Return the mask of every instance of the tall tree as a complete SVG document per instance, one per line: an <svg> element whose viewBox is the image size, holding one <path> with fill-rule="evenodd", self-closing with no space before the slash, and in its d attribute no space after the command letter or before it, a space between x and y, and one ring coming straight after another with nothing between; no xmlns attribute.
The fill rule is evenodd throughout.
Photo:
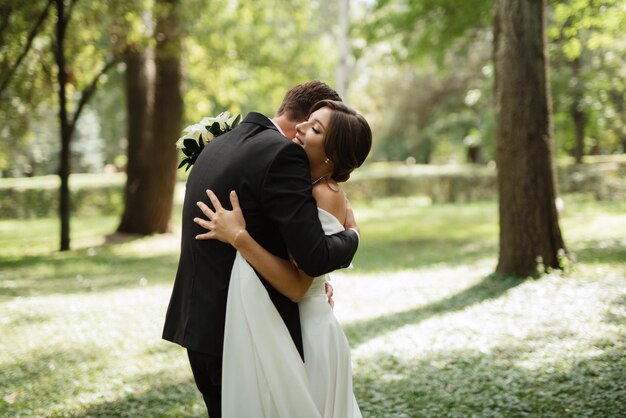
<svg viewBox="0 0 626 418"><path fill-rule="evenodd" d="M541 262L545 268L561 268L561 255L566 251L560 230L555 202L556 197L551 118L551 103L548 79L548 60L546 47L545 24L546 0L495 0L494 39L497 161L500 223L500 250L497 273L523 276L537 274Z"/></svg>
<svg viewBox="0 0 626 418"><path fill-rule="evenodd" d="M181 61L182 35L179 23L179 0L157 0L154 10L156 16L154 60L155 73L153 78L150 70L150 55L131 47L127 50L125 59L127 66L126 84L128 117L128 149L127 182L125 192L125 206L118 232L137 234L163 233L168 231L172 211L174 190L176 178L177 152L174 145L181 129L183 110Z"/></svg>
<svg viewBox="0 0 626 418"><path fill-rule="evenodd" d="M117 63L106 29L109 16L108 4L75 0L47 0L39 9L15 0L11 0L0 7L4 15L0 21L0 40L9 39L7 45L0 43L1 56L0 65L0 113L2 121L10 126L2 132L12 132L17 125L19 130L31 132L34 118L41 115L41 107L58 106L57 111L60 136L60 156L57 172L60 178L59 216L61 221L60 248L63 252L70 247L70 198L69 187L71 142L80 117L105 75ZM15 106L18 114L28 113L17 118L7 117L5 111ZM56 19L51 23L49 17L51 9L56 11ZM29 112L18 110L28 106ZM6 95L10 100L2 100Z"/></svg>
<svg viewBox="0 0 626 418"><path fill-rule="evenodd" d="M59 175L61 181L59 211L61 224L60 251L70 250L70 202L69 179L71 170L70 163L70 150L71 140L75 130L77 122L84 108L95 92L99 82L106 72L116 64L118 58L113 58L105 63L80 94L80 98L73 113L69 112L68 105L69 98L68 85L72 80L68 71L69 67L66 52L67 33L71 19L73 10L78 0L72 0L66 8L65 0L54 0L57 13L55 32L54 56L57 69L57 80L61 145Z"/></svg>
<svg viewBox="0 0 626 418"><path fill-rule="evenodd" d="M144 182L152 180L146 176L144 160L148 158L141 153L147 148L151 130L149 119L153 102L150 88L153 84L153 78L149 69L145 53L141 48L134 45L129 45L124 54L124 61L126 65L125 78L127 145L126 179L125 190L125 207L118 230L122 232L134 230L134 225L140 223L146 209L142 207L144 197L142 193L146 189L141 187Z"/></svg>

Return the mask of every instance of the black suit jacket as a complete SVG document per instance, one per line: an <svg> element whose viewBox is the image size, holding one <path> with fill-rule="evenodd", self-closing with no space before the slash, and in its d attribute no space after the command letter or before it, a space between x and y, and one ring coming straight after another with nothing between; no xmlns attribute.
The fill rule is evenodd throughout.
<svg viewBox="0 0 626 418"><path fill-rule="evenodd" d="M358 238L354 231L347 231L331 236L325 236L318 217L317 206L311 194L310 168L304 150L284 137L267 117L257 113L250 113L237 128L215 139L205 146L189 174L183 208L181 250L178 268L164 327L163 338L192 350L214 355L222 355L227 295L235 251L231 246L214 240L198 241L195 236L206 231L193 222L193 217L204 217L195 203L200 200L207 202L206 188L213 190L224 206L230 208L229 192L233 189L237 192L246 222L246 228L256 241L273 254L288 259L290 254L308 275L318 276L349 264L357 248ZM279 293L262 279L271 299L285 323L301 355L303 354L298 305Z"/></svg>

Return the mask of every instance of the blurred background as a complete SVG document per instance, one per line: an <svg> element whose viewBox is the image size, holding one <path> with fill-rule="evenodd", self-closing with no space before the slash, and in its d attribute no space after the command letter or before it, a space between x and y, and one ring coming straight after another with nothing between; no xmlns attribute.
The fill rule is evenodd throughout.
<svg viewBox="0 0 626 418"><path fill-rule="evenodd" d="M59 48L64 52L63 72L71 141L69 153L71 173L113 173L126 171L133 142L143 142L140 134L128 130L154 109L177 130L204 117L226 110L245 114L252 110L272 115L288 88L303 81L319 78L335 87L347 101L366 116L374 129L375 145L368 162L399 162L407 164L476 164L487 167L494 159L495 147L493 41L493 2L482 0L467 2L383 0L300 1L262 0L173 1L174 11L162 11L170 2L136 1L66 1L67 20L60 45L54 1L3 0L0 30L0 176L4 178L34 177L58 174L61 168L61 124L59 112ZM552 91L555 157L561 162L594 162L623 153L626 146L624 2L620 1L550 1L547 30ZM181 117L177 109L179 90L184 107ZM152 141L149 127L145 127L143 141ZM163 142L158 142L162 152L173 153ZM12 212L4 202L0 213Z"/></svg>

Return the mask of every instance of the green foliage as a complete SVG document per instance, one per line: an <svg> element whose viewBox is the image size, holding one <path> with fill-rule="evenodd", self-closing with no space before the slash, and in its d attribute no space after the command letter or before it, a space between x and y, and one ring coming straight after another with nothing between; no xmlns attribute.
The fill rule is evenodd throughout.
<svg viewBox="0 0 626 418"><path fill-rule="evenodd" d="M492 1L455 2L447 0L409 1L405 0L378 0L354 32L368 40L356 53L368 72L369 89L376 92L372 97L376 118L377 143L373 157L384 160L395 160L413 157L419 162L464 161L463 141L468 135L479 139L484 159L492 159L494 151L492 87L493 77L490 67ZM603 154L623 151L626 144L626 110L624 98L626 94L623 59L626 43L623 29L626 25L626 14L620 0L549 1L548 9L549 17L548 28L554 110L555 136L558 154L570 154L574 148L575 134L571 113L573 109L584 110L586 122L586 152ZM442 86L452 85L461 79L466 88L442 95ZM481 92L479 100L471 106L467 101L474 92Z"/></svg>
<svg viewBox="0 0 626 418"><path fill-rule="evenodd" d="M328 54L327 48L332 42L332 35L321 32L320 28L326 23L318 12L316 3L306 1L268 0L264 1L244 0L233 2L222 0L210 2L193 1L185 8L188 38L185 45L187 56L186 78L187 86L185 97L187 103L193 103L186 110L186 120L190 122L223 109L229 110L232 114L239 113L245 114L253 110L272 116L286 92L294 84L312 79L321 79L327 81L334 79L333 68L334 58ZM198 15L197 10L204 11Z"/></svg>
<svg viewBox="0 0 626 418"><path fill-rule="evenodd" d="M489 60L490 43L486 34L482 41L477 41L469 48L455 50L445 58L445 70L431 63L417 66L412 63L389 64L383 73L372 71L370 83L377 88L373 92L376 98L376 106L368 112L382 115L373 121L376 140L372 159L394 161L413 158L419 163L446 163L467 162L467 137L482 149L484 163L493 156L493 131L494 121L491 88L493 79L490 65L485 63Z"/></svg>
<svg viewBox="0 0 626 418"><path fill-rule="evenodd" d="M436 57L438 62L442 63L447 50L464 37L468 40L473 37L473 31L480 27L488 27L491 23L491 12L492 2L488 0L480 0L468 2L462 2L447 0L424 0L420 1L400 0L378 0L375 5L369 17L365 27L365 32L369 41L383 41L399 38L402 49L395 52L400 58L413 60L428 57Z"/></svg>
<svg viewBox="0 0 626 418"><path fill-rule="evenodd" d="M54 58L55 22L55 9L52 7L40 31L34 39L32 46L11 80L7 92L0 101L0 124L3 128L0 132L0 170L9 175L25 175L48 174L55 172L58 168L56 157L59 147L57 88L53 87L57 84L56 66ZM65 46L67 60L69 113L76 111L81 94L90 84L97 73L117 52L119 38L112 32L120 16L116 13L125 10L121 5L131 3L114 0L106 2L88 2L78 1L70 8L72 15L68 28ZM26 35L31 31L46 2L29 2L11 1L8 14L8 26L1 31L8 42L0 42L0 51L5 58L0 66L0 79L4 76L6 63L13 64L18 56L24 52ZM106 84L106 77L102 77L100 84Z"/></svg>
<svg viewBox="0 0 626 418"><path fill-rule="evenodd" d="M465 162L467 150L465 141L478 141L485 161L493 158L494 151L491 54L491 0L456 2L448 0L377 0L352 2L351 57L352 72L349 102L367 116L375 132L374 160L404 160L409 157L425 163ZM222 110L245 114L253 109L271 116L289 86L311 79L321 79L333 84L338 56L335 38L337 6L334 2L271 0L209 1L187 0L182 8L181 23L184 31L185 123ZM626 145L626 90L623 59L626 43L622 28L626 25L626 15L618 0L549 1L549 39L556 150L560 156L571 152L574 142L574 128L570 113L573 106L583 109L587 115L586 147L589 152L616 153ZM55 70L52 64L53 12L20 68L0 105L0 170L4 176L53 174L57 169ZM68 46L71 93L76 97L105 58L120 53L128 46L144 49L153 44L154 0L117 1L106 2L77 2L70 30ZM101 135L86 131L81 142L98 141L103 164L113 164L125 151L124 69L122 64L111 71L89 108L94 112ZM0 32L0 75L18 57L26 34L45 4L43 0L34 3L8 0L8 26ZM74 155L73 166L79 172L87 169L80 155Z"/></svg>
<svg viewBox="0 0 626 418"><path fill-rule="evenodd" d="M188 123L225 109L235 113L246 113L253 110L272 115L288 88L298 83L312 79L323 79L331 84L334 77L333 35L329 29L328 12L332 7L304 0L219 1L188 0L181 9L181 22L184 32L185 119ZM52 18L10 86L15 96L6 105L4 113L0 102L0 125L6 126L0 132L0 170L5 170L5 175L49 174L54 172L58 145L47 139L59 134L53 116L49 118L48 112L56 107L55 91L51 87L56 82L51 47ZM126 47L144 49L153 44L154 2L150 0L114 1L107 2L77 2L68 37L68 49L71 96L76 97L101 65L104 58L123 53ZM100 125L102 162L111 164L124 153L126 110L124 104L123 65L118 65L105 80L97 97L89 106L96 114ZM14 14L25 21L22 25L11 25L16 34L8 44L13 54L18 54L21 44L17 41L38 9L16 2L21 7ZM43 159L31 153L31 148L50 150ZM37 125L46 127L47 137L37 135ZM75 171L83 171L82 167L74 161ZM29 98L35 92L37 97Z"/></svg>
<svg viewBox="0 0 626 418"><path fill-rule="evenodd" d="M492 73L490 64L491 44L490 25L491 1L462 3L438 0L421 2L395 1L378 1L360 27L371 48L379 46L377 54L379 60L388 60L389 54L395 58L384 63L389 67L377 74L374 69L371 85L384 84L384 91L379 94L377 110L384 114L377 126L378 139L374 152L375 158L385 160L401 160L412 158L421 163L466 162L467 140L479 147L483 162L493 157L493 115L491 99Z"/></svg>
<svg viewBox="0 0 626 418"><path fill-rule="evenodd" d="M0 94L0 166L0 172L8 173L16 164L26 167L36 165L42 158L32 153L29 144L37 138L33 128L33 110L41 105L45 107L50 106L54 92L53 88L54 78L49 65L44 58L50 46L50 40L42 35L33 40L30 53L24 57L20 65L13 74L5 91ZM47 2L39 1L34 4L17 0L9 0L0 6L2 13L2 29L0 33L0 82L8 80L13 67L15 66L27 44L28 35L33 29L43 11ZM47 31L51 28L49 11L48 19L42 26L42 31ZM27 168L26 172L33 172Z"/></svg>
<svg viewBox="0 0 626 418"><path fill-rule="evenodd" d="M585 149L589 153L610 153L623 151L626 143L626 110L624 99L626 95L626 84L624 80L624 62L623 57L626 53L626 37L623 29L626 25L626 13L623 8L623 2L615 0L576 0L572 1L555 1L552 6L548 31L550 56L552 71L552 90L554 101L555 132L559 150L563 153L569 153L574 147L574 129L571 114L574 109L584 112L586 121Z"/></svg>

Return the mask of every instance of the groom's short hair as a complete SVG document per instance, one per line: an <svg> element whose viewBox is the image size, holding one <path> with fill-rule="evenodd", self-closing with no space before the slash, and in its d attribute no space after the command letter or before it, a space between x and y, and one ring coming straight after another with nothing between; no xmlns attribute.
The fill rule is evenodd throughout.
<svg viewBox="0 0 626 418"><path fill-rule="evenodd" d="M276 114L278 116L285 115L289 121L304 121L309 114L311 107L320 100L327 100L342 101L338 93L327 84L318 80L314 80L302 84L296 85L287 92Z"/></svg>

